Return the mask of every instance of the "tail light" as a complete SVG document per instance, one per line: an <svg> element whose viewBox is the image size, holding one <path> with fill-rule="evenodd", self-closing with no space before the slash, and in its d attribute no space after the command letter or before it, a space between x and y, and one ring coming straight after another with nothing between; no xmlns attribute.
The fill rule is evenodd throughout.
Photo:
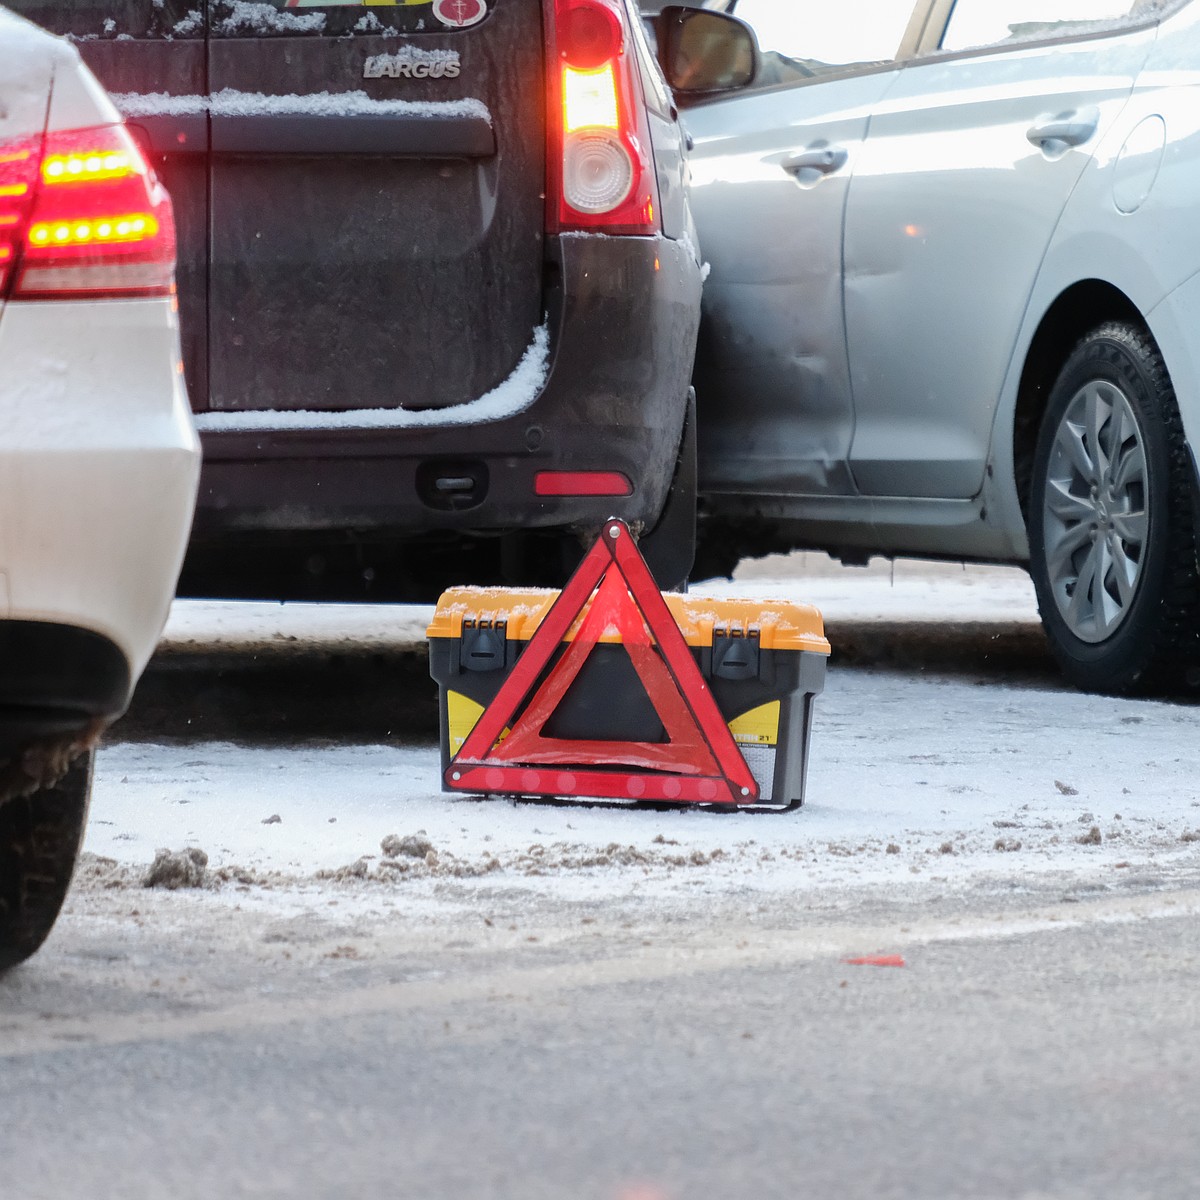
<svg viewBox="0 0 1200 1200"><path fill-rule="evenodd" d="M549 45L551 111L548 162L548 225L551 232L577 230L622 234L651 234L659 230L656 208L657 196L640 73L621 0L547 0L554 6Z"/></svg>
<svg viewBox="0 0 1200 1200"><path fill-rule="evenodd" d="M170 200L127 130L119 125L48 133L44 137L0 144L0 297L51 299L162 295L172 291L175 253L175 230Z"/></svg>

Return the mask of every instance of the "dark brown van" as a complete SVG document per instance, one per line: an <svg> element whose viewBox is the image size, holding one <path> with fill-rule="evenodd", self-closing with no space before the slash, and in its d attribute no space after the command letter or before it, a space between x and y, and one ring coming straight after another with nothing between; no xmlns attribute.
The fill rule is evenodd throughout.
<svg viewBox="0 0 1200 1200"><path fill-rule="evenodd" d="M664 585L685 577L694 545L694 454L687 417L702 277L685 196L685 147L672 102L630 0L434 0L378 4L227 0L15 0L14 9L74 41L146 145L176 204L185 373L205 451L199 506L180 594L229 597L418 599L458 582L556 583L610 514L648 532L653 562Z"/></svg>

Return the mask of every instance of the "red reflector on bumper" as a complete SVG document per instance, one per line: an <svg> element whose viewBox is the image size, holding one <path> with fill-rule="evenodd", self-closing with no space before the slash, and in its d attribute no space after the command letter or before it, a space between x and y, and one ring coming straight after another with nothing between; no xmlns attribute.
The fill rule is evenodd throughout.
<svg viewBox="0 0 1200 1200"><path fill-rule="evenodd" d="M630 481L623 473L610 471L584 471L580 472L544 471L536 473L535 482L535 494L542 496L629 496L633 490Z"/></svg>

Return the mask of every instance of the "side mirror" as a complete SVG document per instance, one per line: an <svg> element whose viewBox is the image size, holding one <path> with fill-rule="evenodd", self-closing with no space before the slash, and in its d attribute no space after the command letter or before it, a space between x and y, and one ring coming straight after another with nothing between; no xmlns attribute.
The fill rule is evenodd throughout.
<svg viewBox="0 0 1200 1200"><path fill-rule="evenodd" d="M671 5L662 9L655 22L659 58L666 80L674 92L681 95L701 95L740 89L750 84L757 73L759 54L756 38L751 28L739 19L722 12Z"/></svg>

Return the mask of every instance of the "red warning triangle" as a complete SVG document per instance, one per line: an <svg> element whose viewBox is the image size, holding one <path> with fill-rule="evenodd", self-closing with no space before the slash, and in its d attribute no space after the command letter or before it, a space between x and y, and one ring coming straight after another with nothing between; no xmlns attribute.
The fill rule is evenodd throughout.
<svg viewBox="0 0 1200 1200"><path fill-rule="evenodd" d="M685 641L634 542L626 524L614 519L606 523L604 531L548 612L496 696L475 725L446 771L445 782L453 790L748 804L757 798L757 785ZM550 738L542 732L597 644L618 635L669 739L662 743ZM587 611L570 645L539 686L544 670L585 607Z"/></svg>

